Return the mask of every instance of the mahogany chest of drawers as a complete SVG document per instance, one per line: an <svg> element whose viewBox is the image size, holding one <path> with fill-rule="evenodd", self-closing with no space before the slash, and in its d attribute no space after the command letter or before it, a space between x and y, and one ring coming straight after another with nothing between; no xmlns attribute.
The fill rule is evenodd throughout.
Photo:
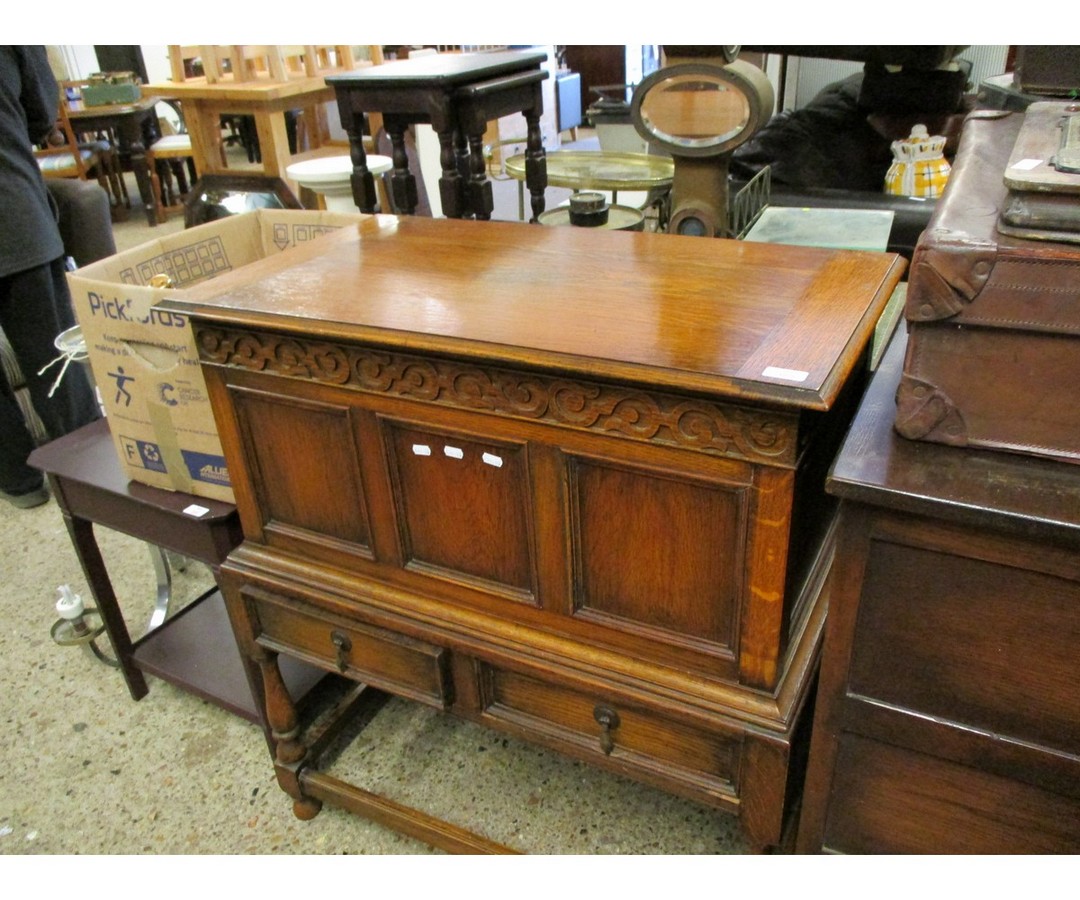
<svg viewBox="0 0 1080 900"><path fill-rule="evenodd" d="M894 433L895 394L901 371L906 336L898 334L871 385L829 479L829 490L841 497L841 524L798 844L801 852L890 853L1076 853L1080 848L1080 501L1080 470L1068 463L907 440Z"/></svg>
<svg viewBox="0 0 1080 900"><path fill-rule="evenodd" d="M223 586L239 641L261 684L282 786L294 797L297 815L313 815L325 799L374 816L387 805L321 772L277 671L278 655L300 658L367 685L509 732L740 816L748 837L761 848L779 844L796 788L827 598L834 515L822 489L824 474L861 392L873 326L902 274L903 261L891 255L519 225L376 216L307 248L217 279L212 300L193 292L169 305L191 315L246 538L223 566ZM456 849L416 811L397 811L390 824Z"/></svg>

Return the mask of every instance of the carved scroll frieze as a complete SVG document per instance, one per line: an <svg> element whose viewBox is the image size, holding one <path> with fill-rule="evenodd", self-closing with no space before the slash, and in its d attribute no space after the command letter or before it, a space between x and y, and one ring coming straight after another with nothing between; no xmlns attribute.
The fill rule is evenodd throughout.
<svg viewBox="0 0 1080 900"><path fill-rule="evenodd" d="M652 441L722 456L781 465L795 464L795 415L647 391L473 364L454 360L416 356L263 333L227 330L196 323L196 338L201 358L206 362L328 383L360 391L531 420L646 441Z"/></svg>

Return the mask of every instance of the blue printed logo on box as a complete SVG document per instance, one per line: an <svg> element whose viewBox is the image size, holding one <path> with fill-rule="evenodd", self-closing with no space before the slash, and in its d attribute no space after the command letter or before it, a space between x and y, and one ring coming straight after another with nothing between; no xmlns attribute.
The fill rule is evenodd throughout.
<svg viewBox="0 0 1080 900"><path fill-rule="evenodd" d="M165 474L167 470L158 445L152 442L121 436L121 440L126 461L130 464Z"/></svg>
<svg viewBox="0 0 1080 900"><path fill-rule="evenodd" d="M192 478L199 481L226 486L231 486L228 470L223 456L192 451L182 450L184 461Z"/></svg>
<svg viewBox="0 0 1080 900"><path fill-rule="evenodd" d="M231 487L228 470L223 456L181 449L181 455L191 478L197 481ZM159 445L152 442L121 436L125 459L129 464L168 475Z"/></svg>

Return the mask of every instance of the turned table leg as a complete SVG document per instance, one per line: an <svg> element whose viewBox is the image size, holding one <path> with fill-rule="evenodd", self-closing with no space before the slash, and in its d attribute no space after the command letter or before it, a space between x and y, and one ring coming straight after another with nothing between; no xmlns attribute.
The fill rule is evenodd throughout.
<svg viewBox="0 0 1080 900"><path fill-rule="evenodd" d="M468 196L468 209L479 220L490 220L494 207L492 186L487 176L485 159L483 153L483 134L474 133L469 135L470 154L469 159L469 179L467 184Z"/></svg>
<svg viewBox="0 0 1080 900"><path fill-rule="evenodd" d="M529 190L531 199L532 217L531 222L536 223L545 208L545 192L547 184L546 158L542 142L539 112L529 111L524 114L527 122L526 173L525 183Z"/></svg>
<svg viewBox="0 0 1080 900"><path fill-rule="evenodd" d="M254 651L254 660L258 666L262 679L266 717L275 751L275 768L279 785L292 797L294 814L302 820L312 819L321 809L322 802L304 795L299 780L299 771L306 759L307 750L300 738L300 728L298 712L284 682L278 663L278 654L256 645Z"/></svg>
<svg viewBox="0 0 1080 900"><path fill-rule="evenodd" d="M377 198L373 175L367 167L366 156L362 141L362 133L350 130L348 133L350 145L350 158L353 168L350 178L350 182L354 201L361 212L370 214L377 211Z"/></svg>
<svg viewBox="0 0 1080 900"><path fill-rule="evenodd" d="M437 132L440 148L440 159L441 175L439 181L440 197L443 214L448 218L462 219L467 212L459 163L462 150L458 146L459 135L452 127Z"/></svg>
<svg viewBox="0 0 1080 900"><path fill-rule="evenodd" d="M409 169L405 135L408 122L387 116L384 124L391 141L391 156L393 164L390 180L393 201L399 212L409 215L414 214L418 203L418 195L415 177Z"/></svg>

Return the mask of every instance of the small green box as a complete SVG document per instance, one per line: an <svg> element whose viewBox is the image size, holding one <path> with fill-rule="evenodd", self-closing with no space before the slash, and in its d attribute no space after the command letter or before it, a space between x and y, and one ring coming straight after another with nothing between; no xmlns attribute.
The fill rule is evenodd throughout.
<svg viewBox="0 0 1080 900"><path fill-rule="evenodd" d="M83 86L81 93L84 106L98 106L112 104L133 103L141 98L141 90L140 85L133 83L121 83L117 84L90 84Z"/></svg>

